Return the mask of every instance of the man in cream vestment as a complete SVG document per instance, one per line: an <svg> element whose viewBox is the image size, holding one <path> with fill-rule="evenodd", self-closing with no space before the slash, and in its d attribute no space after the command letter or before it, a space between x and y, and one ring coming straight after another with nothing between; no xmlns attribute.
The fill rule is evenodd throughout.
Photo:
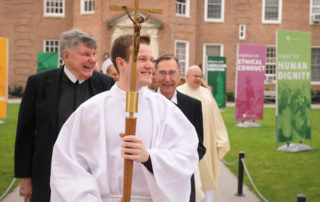
<svg viewBox="0 0 320 202"><path fill-rule="evenodd" d="M204 136L204 145L207 150L206 154L203 159L199 163L199 167L202 185L202 189L206 192L210 190L215 190L217 187L219 173L218 170L218 160L223 158L226 153L230 150L230 148L227 131L222 118L218 107L214 99L210 90L206 88L201 86L201 80L202 74L201 69L197 66L191 66L188 70L186 78L186 83L178 87L177 89L182 92L201 101L202 105L203 118Z"/></svg>
<svg viewBox="0 0 320 202"><path fill-rule="evenodd" d="M138 113L135 114L137 118L136 135L122 136L125 129L125 119L128 115L125 111L126 101L126 91L129 91L132 59L131 53L133 36L129 35L124 35L115 40L112 49L112 58L113 62L120 73L120 80L108 91L101 93L84 103L71 116L63 126L53 151L51 178L51 187L52 191L51 200L55 202L64 201L102 201L115 202L121 199L123 184L123 158L134 160L132 188L132 202L143 202L147 201L162 202L188 202L190 195L190 178L197 166L198 158L197 148L198 144L197 134L193 126L178 108L172 103L161 95L153 92L144 87L151 83L153 59L148 39L140 38L140 47L137 58L136 83L138 94Z"/></svg>

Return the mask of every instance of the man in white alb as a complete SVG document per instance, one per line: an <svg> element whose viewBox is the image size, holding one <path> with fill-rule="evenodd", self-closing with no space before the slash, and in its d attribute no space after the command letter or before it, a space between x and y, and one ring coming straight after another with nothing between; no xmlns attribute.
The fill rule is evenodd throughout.
<svg viewBox="0 0 320 202"><path fill-rule="evenodd" d="M128 115L125 111L126 99L126 91L129 91L132 56L130 55L132 47L132 35L124 35L114 41L112 49L112 58L113 62L120 73L120 79L110 90L97 95L80 106L66 122L62 128L57 141L54 147L51 172L51 186L52 192L51 201L105 201L112 202L120 200L122 194L123 180L123 158L134 160L132 187L132 202L148 201L163 202L167 201L180 202L188 201L190 194L190 177L197 166L198 158L197 150L198 144L197 134L193 126L178 108L172 103L161 95L153 92L144 87L151 83L153 59L148 38L141 37L139 50L137 58L136 86L139 94L137 119L136 136L125 136L121 135L125 130L125 119Z"/></svg>

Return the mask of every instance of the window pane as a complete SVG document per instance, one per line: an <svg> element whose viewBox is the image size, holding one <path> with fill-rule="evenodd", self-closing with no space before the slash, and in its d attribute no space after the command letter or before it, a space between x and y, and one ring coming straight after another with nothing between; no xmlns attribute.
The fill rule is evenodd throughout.
<svg viewBox="0 0 320 202"><path fill-rule="evenodd" d="M94 1L91 1L90 6L90 11L94 11Z"/></svg>
<svg viewBox="0 0 320 202"><path fill-rule="evenodd" d="M312 13L315 14L320 14L320 7L313 7L312 9Z"/></svg>
<svg viewBox="0 0 320 202"><path fill-rule="evenodd" d="M266 54L266 60L265 77L265 81L270 83L271 82L275 81L276 77L276 48L274 47L267 47Z"/></svg>
<svg viewBox="0 0 320 202"><path fill-rule="evenodd" d="M208 0L207 14L207 18L219 19L221 18L221 14L222 4L221 0Z"/></svg>
<svg viewBox="0 0 320 202"><path fill-rule="evenodd" d="M311 71L312 77L312 81L318 81L319 83L320 79L320 48L312 48L312 73Z"/></svg>
<svg viewBox="0 0 320 202"><path fill-rule="evenodd" d="M208 0L208 4L221 4L221 0Z"/></svg>
<svg viewBox="0 0 320 202"><path fill-rule="evenodd" d="M320 6L320 0L313 0L312 5L315 6Z"/></svg>
<svg viewBox="0 0 320 202"><path fill-rule="evenodd" d="M221 49L219 45L207 45L206 48L206 55L209 56L220 56Z"/></svg>
<svg viewBox="0 0 320 202"><path fill-rule="evenodd" d="M278 20L279 10L279 0L265 0L265 19L268 20Z"/></svg>
<svg viewBox="0 0 320 202"><path fill-rule="evenodd" d="M186 0L177 0L176 3L176 14L186 15Z"/></svg>
<svg viewBox="0 0 320 202"><path fill-rule="evenodd" d="M187 67L186 66L186 53L187 49L186 51L187 46L185 42L176 42L176 52L175 54L179 61L179 63L181 67L183 75L184 75L185 71Z"/></svg>
<svg viewBox="0 0 320 202"><path fill-rule="evenodd" d="M47 0L45 4L45 10L47 14L63 14L63 6L64 8L63 0Z"/></svg>

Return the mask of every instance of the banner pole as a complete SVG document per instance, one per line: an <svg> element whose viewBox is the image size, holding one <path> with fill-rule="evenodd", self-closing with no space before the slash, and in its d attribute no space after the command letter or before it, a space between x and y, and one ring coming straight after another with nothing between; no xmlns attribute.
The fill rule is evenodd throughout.
<svg viewBox="0 0 320 202"><path fill-rule="evenodd" d="M237 98L237 86L238 80L237 82L238 78L238 72L236 68L236 73L235 86L234 101L235 106L234 109L234 125L236 128L236 114ZM239 55L239 44L237 44L237 54L236 58L237 56L236 63L236 67L237 67Z"/></svg>
<svg viewBox="0 0 320 202"><path fill-rule="evenodd" d="M279 144L278 137L278 115L276 115L276 149L278 146L278 142Z"/></svg>

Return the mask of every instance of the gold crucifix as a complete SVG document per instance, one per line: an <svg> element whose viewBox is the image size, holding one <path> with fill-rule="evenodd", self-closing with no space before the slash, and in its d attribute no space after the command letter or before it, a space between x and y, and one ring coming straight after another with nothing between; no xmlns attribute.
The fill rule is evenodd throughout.
<svg viewBox="0 0 320 202"><path fill-rule="evenodd" d="M136 129L136 119L133 114L138 112L138 94L136 91L136 69L137 55L139 51L140 41L140 34L141 28L143 23L149 19L150 13L154 13L161 14L163 10L159 9L155 9L139 8L139 0L135 0L135 8L129 8L126 6L119 6L111 5L109 10L124 10L127 14L129 18L132 22L134 27L133 34L133 46L132 55L133 57L131 69L130 84L130 90L127 94L126 103L126 112L129 112L129 116L126 117L125 126L125 135L135 135ZM131 198L132 178L133 164L133 160L124 159L124 170L123 187L123 191L122 202L130 202ZM145 18L139 15L138 12L144 12L149 13ZM134 11L134 17L133 19L128 11Z"/></svg>

